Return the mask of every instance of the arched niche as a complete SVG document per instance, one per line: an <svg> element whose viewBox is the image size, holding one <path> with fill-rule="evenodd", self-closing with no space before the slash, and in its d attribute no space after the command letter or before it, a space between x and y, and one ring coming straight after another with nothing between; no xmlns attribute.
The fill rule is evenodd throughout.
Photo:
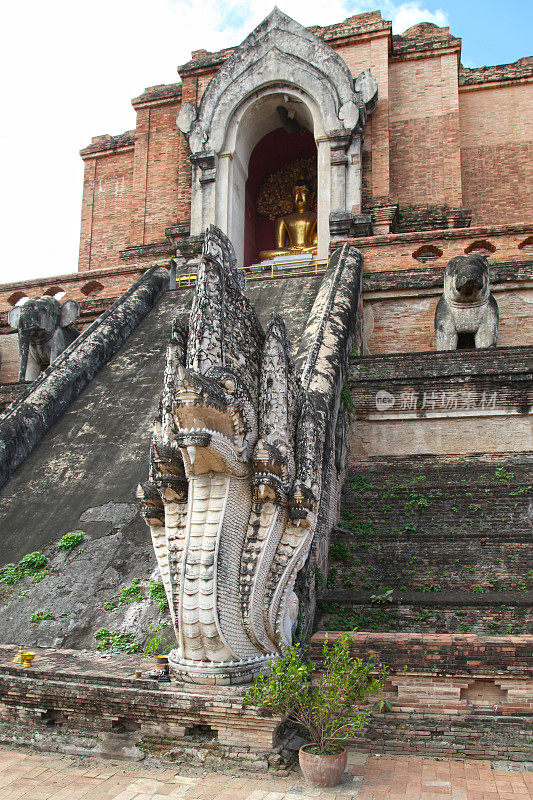
<svg viewBox="0 0 533 800"><path fill-rule="evenodd" d="M244 101L233 113L229 122L223 147L218 157L217 172L214 182L215 212L215 224L228 234L234 245L239 265L244 263L246 185L249 174L250 158L256 146L266 137L280 127L280 118L277 108L281 106L294 113L300 124L311 133L317 143L317 151L327 151L324 158L318 157L319 184L321 168L326 172L329 162L329 149L323 133L321 117L316 103L294 86L275 84L258 91ZM322 221L322 249L325 256L329 244L328 207L322 215L318 208L319 242L320 246L320 224ZM328 200L329 192L323 191L319 196L319 203ZM302 158L308 150L302 149ZM326 185L328 181L323 177L322 183Z"/></svg>
<svg viewBox="0 0 533 800"><path fill-rule="evenodd" d="M280 125L277 105L296 108L300 123L313 133L318 153L318 257L327 257L330 238L330 224L333 219L336 232L343 234L342 225L361 209L361 135L367 115L374 108L377 98L377 84L368 69L354 80L346 63L320 39L278 10L274 10L231 55L208 84L198 107L186 102L179 111L178 126L188 139L193 167L191 194L191 235L201 234L209 224L216 224L233 240L239 264L244 262L244 243L245 187L250 156L257 143Z"/></svg>
<svg viewBox="0 0 533 800"><path fill-rule="evenodd" d="M311 161L316 167L317 159L317 149L313 133L301 124L301 121L296 114L293 118L301 127L290 133L283 127L279 127L268 133L257 143L250 156L248 167L248 174L245 186L244 255L244 266L256 263L260 251L271 249L275 240L275 220L260 213L257 208L260 191L270 176L285 168L289 168L302 159Z"/></svg>

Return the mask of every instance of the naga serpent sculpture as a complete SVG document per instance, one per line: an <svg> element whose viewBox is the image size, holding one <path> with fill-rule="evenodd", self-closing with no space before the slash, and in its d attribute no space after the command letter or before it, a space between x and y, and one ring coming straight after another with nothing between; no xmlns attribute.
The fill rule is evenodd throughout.
<svg viewBox="0 0 533 800"><path fill-rule="evenodd" d="M305 329L295 364L292 358L283 319L274 314L265 333L249 300L244 296L231 241L213 225L206 231L188 329L175 322L167 352L163 395L151 443L149 481L140 485L137 494L150 530L179 646L168 655L171 667L185 681L222 684L247 682L291 641L298 613L298 600L294 591L297 574L307 561L314 536L327 537L336 514L344 448L344 418L340 400L360 296L362 261L359 251L347 244L333 254Z"/></svg>

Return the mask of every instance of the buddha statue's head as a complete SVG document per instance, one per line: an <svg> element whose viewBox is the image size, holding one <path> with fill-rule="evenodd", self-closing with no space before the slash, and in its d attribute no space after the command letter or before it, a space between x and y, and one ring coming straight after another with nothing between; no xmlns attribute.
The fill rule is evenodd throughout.
<svg viewBox="0 0 533 800"><path fill-rule="evenodd" d="M310 190L308 184L303 181L298 181L293 187L292 193L293 207L295 211L302 212L309 210L310 200Z"/></svg>

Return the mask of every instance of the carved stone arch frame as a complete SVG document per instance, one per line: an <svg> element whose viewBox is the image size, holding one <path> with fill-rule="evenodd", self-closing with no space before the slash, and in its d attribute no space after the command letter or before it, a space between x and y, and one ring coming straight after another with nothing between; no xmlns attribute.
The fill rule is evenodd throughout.
<svg viewBox="0 0 533 800"><path fill-rule="evenodd" d="M235 246L238 262L242 263L244 248L244 201L249 159L256 144L266 135L280 125L275 108L280 104L286 104L297 109L298 118L314 135L317 146L318 188L318 247L319 257L327 257L329 241L330 178L329 174L330 154L329 142L324 130L318 104L301 89L287 83L279 82L262 88L251 95L234 111L228 125L224 143L218 155L216 178L214 184L215 217L217 226L226 231Z"/></svg>
<svg viewBox="0 0 533 800"><path fill-rule="evenodd" d="M318 257L327 257L331 233L349 233L339 228L361 210L361 145L364 124L377 99L377 84L368 69L354 81L346 62L320 39L275 8L268 18L257 27L224 64L208 85L197 108L186 102L180 111L178 125L189 141L193 169L191 193L191 235L201 234L209 224L215 224L233 240L239 265L244 261L244 191L251 152L260 139L280 124L275 112L276 104L291 104L299 109L299 119L314 133L318 154Z"/></svg>

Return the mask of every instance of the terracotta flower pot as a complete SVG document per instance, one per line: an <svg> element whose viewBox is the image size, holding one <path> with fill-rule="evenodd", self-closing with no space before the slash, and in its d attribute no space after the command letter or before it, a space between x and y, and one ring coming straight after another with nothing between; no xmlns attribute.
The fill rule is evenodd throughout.
<svg viewBox="0 0 533 800"><path fill-rule="evenodd" d="M312 744L308 744L301 747L299 751L299 761L302 772L307 781L318 787L330 787L338 784L346 767L347 759L347 752L345 748L341 748L341 752L330 755L320 755L308 751L317 745Z"/></svg>

